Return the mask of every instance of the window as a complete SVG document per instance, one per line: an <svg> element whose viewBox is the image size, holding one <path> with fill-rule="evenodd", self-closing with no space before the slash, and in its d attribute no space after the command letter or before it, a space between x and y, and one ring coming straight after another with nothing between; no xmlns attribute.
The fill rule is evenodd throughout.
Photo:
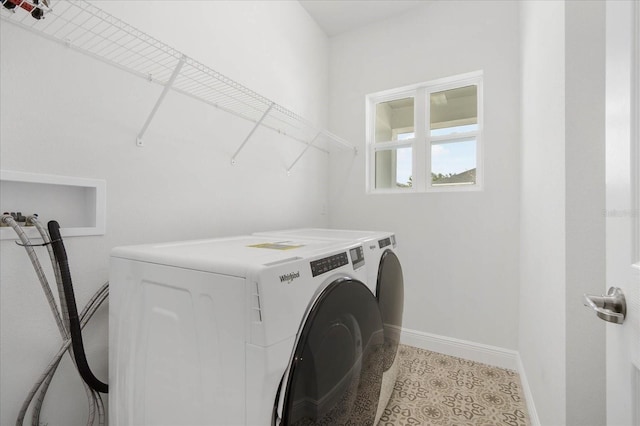
<svg viewBox="0 0 640 426"><path fill-rule="evenodd" d="M477 190L482 188L481 160L482 108L482 72L476 72L374 94L367 95L367 191L375 193Z"/></svg>

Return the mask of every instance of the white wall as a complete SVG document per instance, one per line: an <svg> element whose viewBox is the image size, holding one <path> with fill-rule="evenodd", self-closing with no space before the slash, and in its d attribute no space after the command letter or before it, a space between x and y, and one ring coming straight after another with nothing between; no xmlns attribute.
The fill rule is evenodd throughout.
<svg viewBox="0 0 640 426"><path fill-rule="evenodd" d="M354 158L331 156L330 224L336 228L376 229L396 231L405 280L405 303L404 328L510 349L517 348L519 220L519 50L518 3L498 1L428 2L405 15L331 38L330 128L359 146L359 154ZM365 194L365 94L482 69L484 71L485 115L484 148L485 188L482 192L375 195Z"/></svg>
<svg viewBox="0 0 640 426"><path fill-rule="evenodd" d="M522 182L520 272L520 311L519 350L542 424L559 425L565 422L566 385L565 378L566 337L565 322L565 202L564 101L565 85L564 4L560 2L523 2L522 8Z"/></svg>
<svg viewBox="0 0 640 426"><path fill-rule="evenodd" d="M566 48L566 95L565 126L566 148L565 152L566 182L566 300L566 335L567 425L598 426L606 423L606 349L604 344L606 323L596 317L594 312L583 305L583 293L602 294L606 287L605 249L606 245L605 190L605 0L598 1L565 2Z"/></svg>
<svg viewBox="0 0 640 426"><path fill-rule="evenodd" d="M1 27L1 169L103 179L107 180L107 232L105 236L68 238L65 242L80 307L108 277L108 255L111 248L122 244L227 235L292 226L327 226L328 218L323 214L328 198L328 155L311 149L288 177L284 171L305 146L267 130L259 130L239 156L237 166L230 166L230 158L253 124L174 93L168 95L145 137L145 148L136 147L135 138L162 89L156 85L2 22ZM114 14L244 84L313 121L326 125L328 82L328 40L298 2L179 2L137 2L104 3ZM58 348L60 338L25 252L11 241L1 241L0 354L0 425L13 424L24 396ZM45 400L41 421L52 425L84 425L87 416L84 392L68 361L64 361ZM84 331L89 362L98 377L107 380L107 311L105 306ZM20 206L2 206L2 210L18 210ZM43 262L46 253L39 249Z"/></svg>
<svg viewBox="0 0 640 426"><path fill-rule="evenodd" d="M530 2L522 3L522 174L521 217L519 350L541 425L599 425L605 423L603 327L582 304L582 292L600 293L604 279L604 115L604 7L602 2Z"/></svg>

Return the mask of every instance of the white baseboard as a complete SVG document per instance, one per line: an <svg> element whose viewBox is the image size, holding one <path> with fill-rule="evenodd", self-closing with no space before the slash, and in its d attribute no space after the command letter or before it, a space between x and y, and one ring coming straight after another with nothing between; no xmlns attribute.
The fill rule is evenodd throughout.
<svg viewBox="0 0 640 426"><path fill-rule="evenodd" d="M541 426L540 422L535 406L533 396L530 389L525 369L519 354L518 355L517 360L518 366L517 370L519 374L522 387L525 399L527 406L528 413L531 426Z"/></svg>
<svg viewBox="0 0 640 426"><path fill-rule="evenodd" d="M527 407L531 426L540 426L539 420L523 364L517 351L438 335L402 328L401 343L412 346L444 354L499 367L518 371Z"/></svg>
<svg viewBox="0 0 640 426"><path fill-rule="evenodd" d="M449 355L508 369L514 370L518 370L518 355L517 351L502 348L468 341L402 328L401 343L420 348Z"/></svg>

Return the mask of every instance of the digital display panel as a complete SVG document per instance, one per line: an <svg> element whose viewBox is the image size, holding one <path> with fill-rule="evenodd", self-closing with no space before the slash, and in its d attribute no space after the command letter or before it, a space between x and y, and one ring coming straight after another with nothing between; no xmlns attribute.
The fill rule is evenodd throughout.
<svg viewBox="0 0 640 426"><path fill-rule="evenodd" d="M386 239L379 240L379 248L381 248L381 249L390 245L391 245L391 239L389 238L384 238Z"/></svg>
<svg viewBox="0 0 640 426"><path fill-rule="evenodd" d="M356 269L364 265L365 261L364 256L363 246L359 246L352 249L350 249L350 253L351 259L354 269Z"/></svg>

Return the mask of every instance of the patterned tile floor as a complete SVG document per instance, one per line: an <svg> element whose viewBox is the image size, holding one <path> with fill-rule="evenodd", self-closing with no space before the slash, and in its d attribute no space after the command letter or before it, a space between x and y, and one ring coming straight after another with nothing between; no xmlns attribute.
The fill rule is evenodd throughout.
<svg viewBox="0 0 640 426"><path fill-rule="evenodd" d="M392 395L378 426L431 425L462 426L529 426L529 419L519 377L516 372L409 346L401 345L399 352L400 360L399 375Z"/></svg>

